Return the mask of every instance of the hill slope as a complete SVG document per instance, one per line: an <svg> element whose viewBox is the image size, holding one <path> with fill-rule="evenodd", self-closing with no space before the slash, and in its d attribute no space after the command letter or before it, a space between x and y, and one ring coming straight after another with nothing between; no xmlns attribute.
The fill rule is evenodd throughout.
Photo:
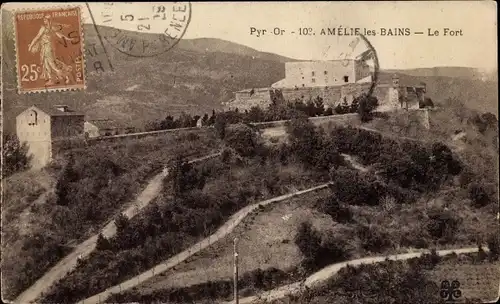
<svg viewBox="0 0 500 304"><path fill-rule="evenodd" d="M109 67L107 58L93 26L86 24L84 28L87 71L87 88L85 92L65 92L28 95L18 95L16 91L15 60L13 34L10 12L3 10L4 37L2 42L4 47L4 53L2 57L4 86L4 112L6 131L13 130L16 115L27 107L35 103L53 104L66 104L85 113L90 118L108 118L141 128L147 120L162 118L168 115L178 115L183 111L200 115L221 108L221 103L233 98L233 92L246 88L267 87L284 77L284 62L294 60L279 55L261 52L242 45L214 38L206 38L183 40L173 49L154 57L132 57L121 53L104 41L109 59L113 67L113 72ZM427 83L429 96L436 101L448 98L459 98L472 108L497 113L497 81L484 82L470 77L444 77L445 73L437 72L429 76L425 73L414 76L408 75L408 71L387 71L391 73L397 72L401 77L417 82L423 81ZM99 26L99 32L104 36L111 28ZM156 39L151 34L139 34L148 39ZM102 65L102 70L94 67Z"/></svg>

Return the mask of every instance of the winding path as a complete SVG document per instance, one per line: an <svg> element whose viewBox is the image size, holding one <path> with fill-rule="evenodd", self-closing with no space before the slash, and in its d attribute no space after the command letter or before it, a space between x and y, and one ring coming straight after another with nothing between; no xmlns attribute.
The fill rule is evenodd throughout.
<svg viewBox="0 0 500 304"><path fill-rule="evenodd" d="M89 255L95 249L98 233L76 246L74 250L55 265L31 286L17 297L13 302L23 304L32 302L39 298L42 293L47 291L54 283L61 279L77 265L78 258L83 258ZM168 176L168 169L164 168L161 172L154 176L149 182L144 190L139 194L135 200L127 204L128 208L121 213L130 219L136 215L151 202L161 191L163 179ZM100 232L108 239L116 234L116 227L112 219ZM220 152L195 159L189 162L193 163L220 156Z"/></svg>
<svg viewBox="0 0 500 304"><path fill-rule="evenodd" d="M221 239L233 231L236 226L248 215L260 206L264 206L292 198L301 195L329 187L329 182L315 187L283 195L263 201L258 202L243 208L233 215L213 234L193 245L187 249L150 269L124 282L109 288L98 294L79 302L83 304L96 303L101 303L112 294L119 293L132 288L153 277L172 268Z"/></svg>
<svg viewBox="0 0 500 304"><path fill-rule="evenodd" d="M386 260L406 260L421 256L423 254L427 252L419 252L364 258L348 261L332 264L322 269L311 275L304 281L297 282L279 287L275 289L262 293L261 295L248 297L239 299L239 304L245 304L252 303L256 301L271 301L283 298L289 295L296 295L307 288L308 289L316 287L326 281L339 272L339 270L347 266L357 266L363 264L373 264L382 262ZM477 252L479 248L475 247L468 248L444 250L440 250L436 253L441 256L448 255L454 253L459 254ZM229 304L235 302L231 301L229 302L224 302L224 304ZM485 247L484 251L488 251Z"/></svg>

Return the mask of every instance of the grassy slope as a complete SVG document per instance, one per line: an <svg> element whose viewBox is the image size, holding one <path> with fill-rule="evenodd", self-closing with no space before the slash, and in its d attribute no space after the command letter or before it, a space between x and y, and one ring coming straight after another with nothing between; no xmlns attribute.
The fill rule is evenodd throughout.
<svg viewBox="0 0 500 304"><path fill-rule="evenodd" d="M355 221L344 226L344 237L349 239L354 249L352 253L354 257L410 251L419 246L445 248L475 245L477 241L483 239L491 231L498 228L496 217L498 207L494 202L478 210L472 206L466 189L461 189L456 180L443 188L434 196L423 195L416 203L399 205L389 198L385 199L380 206L350 206ZM237 235L245 243L249 240L253 246L252 250L259 250L263 252L262 256L266 256L266 252L276 250L275 245L267 244L264 235L270 235L279 240L279 227L258 224L265 219L269 222L279 222L287 204L280 204L274 208L268 210L247 221L248 226L240 227L238 232L180 266L164 275L152 279L130 292L135 294L131 299L139 299L140 295L146 296L154 294L158 296L166 295L169 287L186 286L207 281L226 280L231 278L230 259L232 247L231 239ZM432 117L433 129L429 131L422 128L411 130L405 127L403 119L376 120L367 125L392 136L414 136L417 140L442 141L453 147L457 144L450 137L456 129L467 130L468 137L462 148L455 151L468 167L476 168L476 173L486 170L485 177L495 180L497 175L493 172L497 169L495 162L498 157L492 142L492 134L481 134L461 116L472 117L475 111L463 110L457 112L459 108L448 108ZM428 241L433 238L427 233L427 225L431 222L427 215L430 210L442 210L447 209L461 220L460 225L453 239L443 244L443 240ZM369 227L389 242L383 250L378 253L365 250L359 246L363 241L355 232L360 225ZM259 264L284 270L291 267L294 263L284 266L280 259L272 259L270 264L261 263L262 257L249 253L251 250L241 250L241 260L249 259L244 263L243 272L255 270ZM293 243L287 251L289 255L294 256L297 249ZM305 197L299 200L305 200L305 205L310 205L311 197ZM325 225L319 229L329 230L331 225ZM489 155L491 158L476 157L480 155ZM483 147L472 144L481 141ZM261 235L262 240L257 240L254 235ZM281 257L288 256L283 250ZM390 127L399 124L399 129ZM294 259L297 266L300 259ZM373 170L367 174L374 174Z"/></svg>
<svg viewBox="0 0 500 304"><path fill-rule="evenodd" d="M229 235L209 248L194 256L181 265L138 286L135 290L145 294L166 288L188 286L209 281L226 280L231 278L233 274L232 264L233 254L232 243L234 238L239 238L238 249L240 253L240 270L242 274L259 268L264 269L272 267L286 271L292 269L302 261L302 255L293 241L297 230L302 221L310 220L316 228L334 227L335 223L327 216L315 210L312 204L317 198L321 198L328 194L328 189L313 194L309 194L267 207L254 213L248 217ZM340 231L342 227L334 228Z"/></svg>
<svg viewBox="0 0 500 304"><path fill-rule="evenodd" d="M63 256L64 252L57 258L55 254L45 264L31 263L39 259L44 260L44 255L55 248L51 248L58 244L70 251L71 244L76 243L93 234L103 225L140 191L150 176L165 166L172 157L179 153L187 157L205 155L217 150L219 143L210 135L212 130L184 132L180 135L173 134L139 139L129 139L117 142L102 142L94 146L79 150L72 150L76 160L74 168L81 178L72 183L70 202L65 206L57 204L57 196L54 192L54 183L46 190L49 194L30 208L27 208L29 217L23 216L22 209L18 205L27 206L41 190L37 183L44 180L39 176L49 174L45 171L37 172L34 179L31 175L24 172L7 178L7 186L13 182L18 186L8 187L4 199L7 203L7 212L2 214L6 220L3 224L4 233L8 233L10 242L2 242L2 248L7 250L2 254L3 270L3 296L7 299L11 299L35 280ZM60 159L48 170L53 179L57 179L65 160ZM106 165L114 164L120 173L111 177L108 172L101 172ZM41 237L42 243L36 247L25 245L34 243L33 234ZM15 223L19 217L24 220L21 226ZM28 224L29 234L25 233L28 218L32 221ZM20 187L17 182L22 182L26 186ZM194 133L198 133L198 136L186 136ZM54 242L49 243L48 238Z"/></svg>

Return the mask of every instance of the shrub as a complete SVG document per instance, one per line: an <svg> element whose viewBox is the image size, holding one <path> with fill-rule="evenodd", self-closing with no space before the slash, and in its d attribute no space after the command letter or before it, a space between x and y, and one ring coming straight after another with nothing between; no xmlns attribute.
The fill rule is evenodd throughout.
<svg viewBox="0 0 500 304"><path fill-rule="evenodd" d="M352 104L358 104L357 111L359 115L362 122L367 122L373 119L373 115L372 113L378 105L378 99L375 97L370 95L370 96L363 94L362 96L356 97Z"/></svg>
<svg viewBox="0 0 500 304"><path fill-rule="evenodd" d="M306 271L312 271L318 269L331 263L344 260L350 256L347 246L345 241L336 237L332 233L322 237L318 231L314 229L310 223L304 222L299 226L298 231L295 237L295 244L297 245L304 256L304 260L301 262Z"/></svg>
<svg viewBox="0 0 500 304"><path fill-rule="evenodd" d="M468 191L469 197L471 200L474 206L478 208L483 207L490 203L490 199L488 194L486 190L483 186L476 183L473 183L469 185Z"/></svg>
<svg viewBox="0 0 500 304"><path fill-rule="evenodd" d="M224 137L225 142L239 154L244 157L252 157L256 155L259 149L262 145L259 140L257 132L250 127L246 125L242 124L238 124L226 130L225 139Z"/></svg>
<svg viewBox="0 0 500 304"><path fill-rule="evenodd" d="M373 252L379 253L388 248L392 246L391 236L374 226L361 225L357 229L357 236L361 239L363 248L368 251Z"/></svg>
<svg viewBox="0 0 500 304"><path fill-rule="evenodd" d="M171 172L171 177L173 181L173 188L175 196L180 196L189 191L193 189L202 189L205 183L205 177L195 168L194 168L192 164L184 160L182 156L178 156L174 162Z"/></svg>
<svg viewBox="0 0 500 304"><path fill-rule="evenodd" d="M456 217L452 212L448 210L433 209L428 212L429 221L427 225L427 229L429 233L433 238L438 240L441 239L445 241L449 241L453 240L461 223L460 218Z"/></svg>
<svg viewBox="0 0 500 304"><path fill-rule="evenodd" d="M341 202L351 205L378 205L382 197L384 197L387 193L386 187L372 177L365 176L354 170L352 170L342 167L337 170L331 170L330 174L331 182L331 188Z"/></svg>
<svg viewBox="0 0 500 304"><path fill-rule="evenodd" d="M226 116L222 113L215 116L215 118L214 127L217 135L220 139L224 139L227 126L228 123L227 120Z"/></svg>
<svg viewBox="0 0 500 304"><path fill-rule="evenodd" d="M16 135L3 135L2 160L2 173L3 177L9 176L19 171L26 170L29 166L30 161L31 157L28 157L28 146L24 143L20 143Z"/></svg>
<svg viewBox="0 0 500 304"><path fill-rule="evenodd" d="M111 250L111 245L108 239L103 236L102 233L99 233L96 243L96 250L100 251Z"/></svg>

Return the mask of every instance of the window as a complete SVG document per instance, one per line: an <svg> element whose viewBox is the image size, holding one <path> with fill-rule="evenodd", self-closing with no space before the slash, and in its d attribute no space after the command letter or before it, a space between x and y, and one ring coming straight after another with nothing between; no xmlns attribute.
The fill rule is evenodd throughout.
<svg viewBox="0 0 500 304"><path fill-rule="evenodd" d="M344 81L345 83L349 82L349 76L344 76Z"/></svg>
<svg viewBox="0 0 500 304"><path fill-rule="evenodd" d="M303 85L302 83L302 87L305 87L304 83Z"/></svg>
<svg viewBox="0 0 500 304"><path fill-rule="evenodd" d="M312 71L312 76L315 76L315 71Z"/></svg>
<svg viewBox="0 0 500 304"><path fill-rule="evenodd" d="M326 71L324 71L324 75L327 75L329 73Z"/></svg>
<svg viewBox="0 0 500 304"><path fill-rule="evenodd" d="M304 79L304 77L301 78Z"/></svg>
<svg viewBox="0 0 500 304"><path fill-rule="evenodd" d="M312 78L311 82L312 80L312 83L315 83L315 78Z"/></svg>

